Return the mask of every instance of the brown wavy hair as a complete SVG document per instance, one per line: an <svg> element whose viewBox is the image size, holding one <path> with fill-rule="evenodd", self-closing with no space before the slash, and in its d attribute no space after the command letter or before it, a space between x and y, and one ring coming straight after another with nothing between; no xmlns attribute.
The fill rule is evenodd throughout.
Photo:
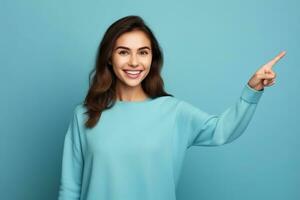
<svg viewBox="0 0 300 200"><path fill-rule="evenodd" d="M106 31L99 45L96 57L95 66L89 74L89 89L84 101L84 105L88 110L84 113L88 115L88 119L85 123L86 128L91 128L96 125L100 118L102 111L111 108L115 103L117 97L116 94L116 80L117 78L112 68L111 59L113 48L117 39L124 33L136 30L143 31L147 36L151 42L152 55L152 61L149 73L141 83L143 91L152 99L163 96L174 96L164 91L164 83L160 74L163 66L163 54L158 42L153 33L140 16L131 15L122 18L112 23Z"/></svg>

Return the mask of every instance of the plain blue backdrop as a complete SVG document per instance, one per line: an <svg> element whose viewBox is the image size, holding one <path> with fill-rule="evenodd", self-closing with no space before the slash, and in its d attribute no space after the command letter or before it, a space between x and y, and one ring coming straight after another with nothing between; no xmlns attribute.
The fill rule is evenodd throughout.
<svg viewBox="0 0 300 200"><path fill-rule="evenodd" d="M1 0L0 5L0 95L0 127L0 192L2 200L52 200L57 198L61 169L63 141L74 106L83 100L88 88L88 74L93 67L97 48L106 28L116 20L127 15L140 15L152 29L161 45L165 58L162 75L164 79L166 90L178 98L185 100L212 114L219 114L237 101L244 86L256 70L283 50L287 51L286 56L275 65L274 70L277 74L276 84L266 89L260 101L253 119L242 136L232 143L218 147L193 147L187 153L177 192L178 200L267 200L296 200L300 199L300 133L299 129L300 97L300 49L300 2L295 0L262 0L244 1L240 0L180 1L120 1L91 1L65 0L33 1Z"/></svg>

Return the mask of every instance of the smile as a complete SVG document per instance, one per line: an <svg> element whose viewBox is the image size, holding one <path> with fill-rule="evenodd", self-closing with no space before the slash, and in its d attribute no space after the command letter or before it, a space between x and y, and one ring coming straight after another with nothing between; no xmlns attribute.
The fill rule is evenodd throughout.
<svg viewBox="0 0 300 200"><path fill-rule="evenodd" d="M124 70L124 71L129 78L134 79L138 78L140 75L142 71L143 70Z"/></svg>

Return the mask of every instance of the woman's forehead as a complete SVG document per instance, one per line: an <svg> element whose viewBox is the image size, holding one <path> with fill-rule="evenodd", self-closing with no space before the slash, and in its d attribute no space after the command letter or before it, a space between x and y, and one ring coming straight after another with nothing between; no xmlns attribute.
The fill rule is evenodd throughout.
<svg viewBox="0 0 300 200"><path fill-rule="evenodd" d="M131 31L133 32L128 32L123 34L117 39L116 44L116 48L119 46L126 47L130 49L137 49L148 46L150 49L150 45L151 43L149 39L146 34L142 31Z"/></svg>

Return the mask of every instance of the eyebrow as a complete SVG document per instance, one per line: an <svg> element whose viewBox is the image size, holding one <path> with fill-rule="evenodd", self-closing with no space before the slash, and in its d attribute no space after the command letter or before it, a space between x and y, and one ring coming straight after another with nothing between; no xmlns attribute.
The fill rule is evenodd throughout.
<svg viewBox="0 0 300 200"><path fill-rule="evenodd" d="M115 48L115 50L120 49L118 48L130 50L130 48L123 46L117 46L119 47ZM152 50L149 48L151 47L146 46L142 47L141 47L137 50L146 49Z"/></svg>

